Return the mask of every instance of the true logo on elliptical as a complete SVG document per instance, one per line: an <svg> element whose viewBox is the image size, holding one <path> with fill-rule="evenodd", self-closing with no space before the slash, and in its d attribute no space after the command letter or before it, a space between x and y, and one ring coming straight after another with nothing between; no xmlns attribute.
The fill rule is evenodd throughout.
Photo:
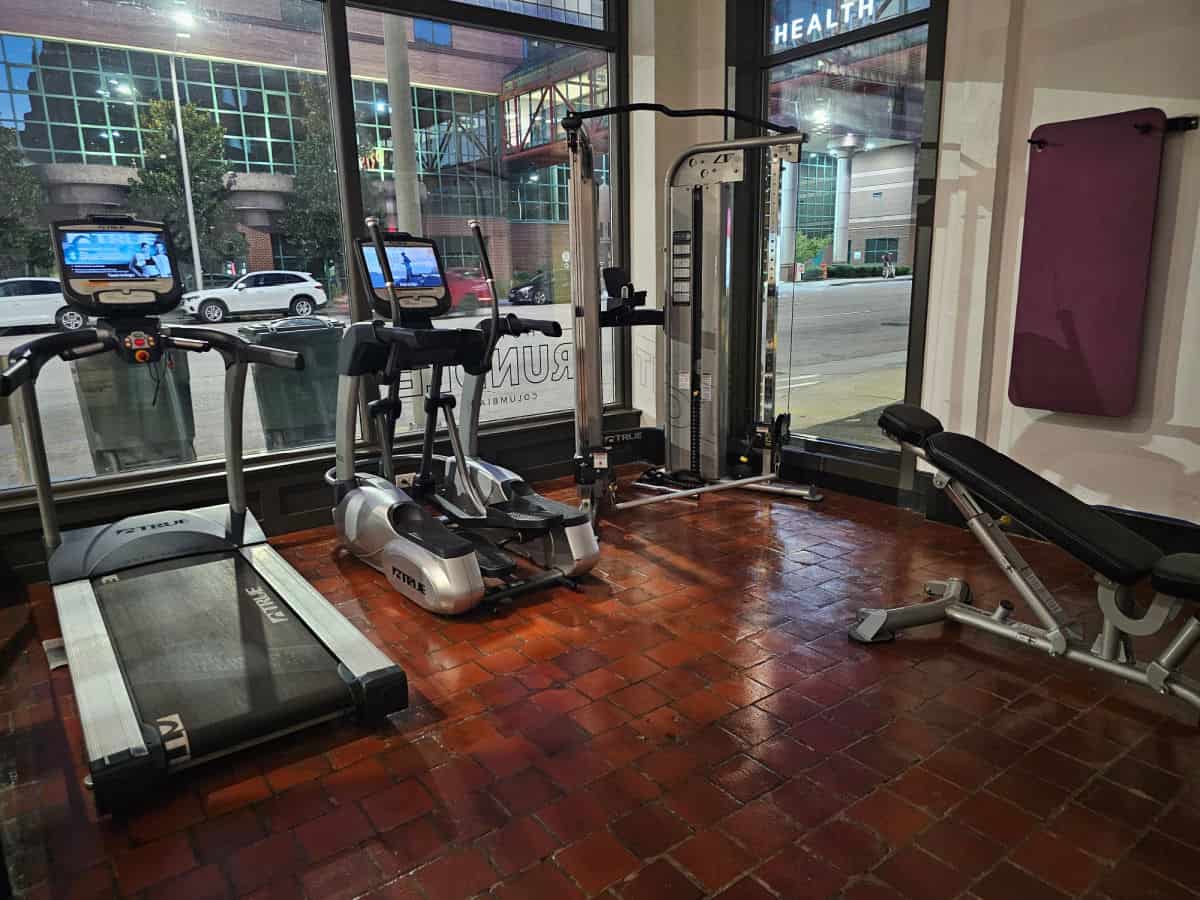
<svg viewBox="0 0 1200 900"><path fill-rule="evenodd" d="M116 535L123 535L158 530L184 524L185 520L181 518L173 520L149 523L140 525L130 526L115 529Z"/></svg>
<svg viewBox="0 0 1200 900"><path fill-rule="evenodd" d="M269 622L279 624L287 621L287 617L279 606L263 588L255 586L245 588L246 595L251 598L260 609Z"/></svg>
<svg viewBox="0 0 1200 900"><path fill-rule="evenodd" d="M395 578L422 594L426 594L426 589L423 583L397 568L393 567L392 571Z"/></svg>

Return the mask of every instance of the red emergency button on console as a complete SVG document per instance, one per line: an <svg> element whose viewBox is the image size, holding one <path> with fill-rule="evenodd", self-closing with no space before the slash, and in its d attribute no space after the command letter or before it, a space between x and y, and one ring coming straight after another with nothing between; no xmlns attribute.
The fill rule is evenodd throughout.
<svg viewBox="0 0 1200 900"><path fill-rule="evenodd" d="M136 338L132 341L135 347L142 347L146 345L146 340L143 338Z"/></svg>
<svg viewBox="0 0 1200 900"><path fill-rule="evenodd" d="M140 363L144 363L149 361L151 357L149 351L143 349L135 351L134 356L135 360Z"/></svg>

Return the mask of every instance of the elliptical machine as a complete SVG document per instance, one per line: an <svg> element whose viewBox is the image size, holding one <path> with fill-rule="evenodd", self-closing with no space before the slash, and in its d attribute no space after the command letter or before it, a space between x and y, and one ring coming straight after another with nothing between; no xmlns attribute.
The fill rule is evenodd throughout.
<svg viewBox="0 0 1200 900"><path fill-rule="evenodd" d="M405 234L383 234L376 219L368 218L369 238L357 242L364 281L371 286L376 311L389 314L391 325L378 321L356 323L347 330L340 347L336 468L326 475L335 492L334 519L340 541L355 555L384 574L394 589L429 611L450 616L467 612L485 600L498 601L527 590L570 581L592 569L600 553L587 513L539 495L515 473L477 458L478 419L485 381L499 337L538 332L554 337L563 333L559 323L501 315L493 302L491 318L475 329L435 329L431 319L448 311L451 301L435 242ZM433 370L423 406L426 414L421 453L393 456L395 427L400 412L399 381L403 372L427 368ZM388 393L368 406L379 433L380 454L377 475L355 471L354 446L360 381L364 377L380 377ZM463 423L455 420L456 399L440 389L445 366L463 366ZM491 295L497 297L491 266L478 222L471 221ZM433 453L439 419L446 421L452 452L450 457ZM395 460L417 468L408 492L396 485ZM521 577L515 556L525 558L541 571Z"/></svg>

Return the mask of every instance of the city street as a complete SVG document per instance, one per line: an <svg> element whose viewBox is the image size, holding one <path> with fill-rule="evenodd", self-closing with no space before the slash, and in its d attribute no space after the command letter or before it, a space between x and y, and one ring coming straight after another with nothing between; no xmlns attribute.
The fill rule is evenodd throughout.
<svg viewBox="0 0 1200 900"><path fill-rule="evenodd" d="M778 322L776 409L792 414L792 431L798 434L813 434L838 440L887 446L877 427L874 415L863 415L902 398L907 350L911 279L906 277L887 280L862 280L789 284L780 287Z"/></svg>
<svg viewBox="0 0 1200 900"><path fill-rule="evenodd" d="M911 280L897 279L890 281L834 282L784 286L779 293L777 411L792 411L794 431L865 443L881 442L873 417L862 415L902 396ZM574 406L571 323L567 304L542 307L516 307L512 310L530 317L558 319L565 328L561 339L532 335L502 342L485 397L482 420L506 419L570 409ZM38 381L38 394L52 474L56 480L91 476L95 469L80 409L76 381L70 366L57 361L47 365ZM198 459L219 457L223 448L223 368L219 355L190 353L188 359L195 426L194 448ZM0 427L0 487L27 483L26 468L14 446L11 427ZM251 368L245 411L245 447L249 455L266 449ZM30 331L0 336L0 353L4 353L38 335ZM611 334L605 334L606 396L611 396ZM482 316L443 319L440 327L473 327ZM408 402L399 431L413 430L415 404ZM418 396L420 388L410 380L402 384L402 397ZM454 372L447 387L459 393L461 372ZM246 320L215 326L234 333ZM151 414L163 416L168 408L166 402ZM177 312L166 321L185 322Z"/></svg>

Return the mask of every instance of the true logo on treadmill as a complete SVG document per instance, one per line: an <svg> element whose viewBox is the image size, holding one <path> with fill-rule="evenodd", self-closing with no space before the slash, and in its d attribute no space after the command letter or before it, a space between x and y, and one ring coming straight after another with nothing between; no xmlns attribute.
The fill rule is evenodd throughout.
<svg viewBox="0 0 1200 900"><path fill-rule="evenodd" d="M158 728L163 747L169 763L174 764L186 761L191 758L189 741L186 729L179 714L171 714L159 718L156 723Z"/></svg>
<svg viewBox="0 0 1200 900"><path fill-rule="evenodd" d="M401 570L393 566L392 570L394 577L406 585L412 588L422 594L426 594L426 589L424 584Z"/></svg>
<svg viewBox="0 0 1200 900"><path fill-rule="evenodd" d="M279 604L261 587L251 586L244 589L245 593L257 605L269 622L276 624L286 622L287 618Z"/></svg>
<svg viewBox="0 0 1200 900"><path fill-rule="evenodd" d="M184 524L186 520L182 518L173 520L149 523L139 525L116 528L115 533L119 535L124 535L142 532L152 531Z"/></svg>

